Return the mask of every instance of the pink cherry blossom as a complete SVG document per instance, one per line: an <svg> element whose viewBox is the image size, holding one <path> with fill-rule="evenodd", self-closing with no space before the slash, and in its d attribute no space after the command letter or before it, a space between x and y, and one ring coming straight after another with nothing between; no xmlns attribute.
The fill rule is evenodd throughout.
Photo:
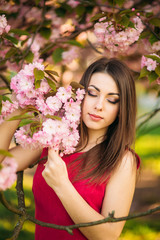
<svg viewBox="0 0 160 240"><path fill-rule="evenodd" d="M2 163L2 169L0 171L0 190L6 191L5 190L11 187L16 180L17 176L16 173L18 165L17 164L14 158L12 158L6 157L4 161Z"/></svg>
<svg viewBox="0 0 160 240"><path fill-rule="evenodd" d="M7 24L7 20L4 14L0 16L0 35L1 35L6 32L7 33L8 33L10 29L10 25Z"/></svg>
<svg viewBox="0 0 160 240"><path fill-rule="evenodd" d="M56 95L57 98L58 96L58 100L59 99L63 102L61 103L65 103L71 96L71 92L69 89L68 92L65 88L61 87L60 87L57 92Z"/></svg>
<svg viewBox="0 0 160 240"><path fill-rule="evenodd" d="M51 97L53 96L51 96L46 99L46 103L50 110L54 112L58 111L62 106L62 103L60 99L55 96Z"/></svg>
<svg viewBox="0 0 160 240"><path fill-rule="evenodd" d="M136 28L133 28L129 27L125 29L124 28L116 30L114 24L112 21L101 22L103 21L100 18L99 22L94 25L94 32L97 38L97 44L108 49L109 51L114 52L123 52L127 50L131 44L132 44L138 40L141 32L142 32L144 27L139 17L135 17L130 20L134 23L135 27ZM103 20L105 19L104 17Z"/></svg>
<svg viewBox="0 0 160 240"><path fill-rule="evenodd" d="M157 62L154 60L150 58L148 58L144 56L142 56L141 63L141 68L145 67L146 66L148 71L154 71L157 65ZM159 56L155 54L151 54L151 56L154 55L158 57L159 57Z"/></svg>
<svg viewBox="0 0 160 240"><path fill-rule="evenodd" d="M70 63L75 59L79 57L79 48L77 47L73 47L71 48L67 51L64 51L62 54L63 63L65 64L69 64Z"/></svg>
<svg viewBox="0 0 160 240"><path fill-rule="evenodd" d="M67 4L71 6L73 8L74 8L80 4L80 2L75 0L70 0L66 2L68 3Z"/></svg>

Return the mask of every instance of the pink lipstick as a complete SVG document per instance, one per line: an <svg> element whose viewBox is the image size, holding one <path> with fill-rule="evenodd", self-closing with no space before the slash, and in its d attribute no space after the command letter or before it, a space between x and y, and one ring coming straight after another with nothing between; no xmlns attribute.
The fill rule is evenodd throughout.
<svg viewBox="0 0 160 240"><path fill-rule="evenodd" d="M90 118L94 121L99 121L103 119L101 116L93 114L89 114Z"/></svg>

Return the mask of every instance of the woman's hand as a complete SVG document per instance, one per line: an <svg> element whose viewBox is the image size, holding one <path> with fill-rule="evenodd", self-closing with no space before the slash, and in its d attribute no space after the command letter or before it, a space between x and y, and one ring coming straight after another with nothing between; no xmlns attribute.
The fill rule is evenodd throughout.
<svg viewBox="0 0 160 240"><path fill-rule="evenodd" d="M68 176L67 168L65 163L59 155L59 151L53 149L49 149L48 152L48 160L45 165L45 169L43 170L42 175L44 178L47 184L56 192L58 191L67 184L70 183Z"/></svg>

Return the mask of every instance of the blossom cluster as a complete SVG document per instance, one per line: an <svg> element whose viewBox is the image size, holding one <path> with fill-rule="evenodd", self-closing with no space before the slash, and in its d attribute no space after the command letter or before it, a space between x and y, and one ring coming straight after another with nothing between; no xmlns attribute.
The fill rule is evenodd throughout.
<svg viewBox="0 0 160 240"><path fill-rule="evenodd" d="M0 125L4 120L4 119L17 109L18 109L18 102L16 101L11 102L7 100L6 101L2 101L2 108L0 118Z"/></svg>
<svg viewBox="0 0 160 240"><path fill-rule="evenodd" d="M7 20L4 14L0 16L0 35L2 35L4 33L8 33L10 29L10 25L7 24Z"/></svg>
<svg viewBox="0 0 160 240"><path fill-rule="evenodd" d="M107 22L108 21L104 22L106 18L105 17L98 20L100 21L98 22L94 25L94 32L97 38L97 42L102 46L104 46L109 50L113 52L122 52L127 50L129 46L138 40L141 32L142 32L144 27L139 17L135 17L131 20L134 24L135 28L133 28L129 27L124 29L124 27L119 25L117 26L116 27L115 22L111 21Z"/></svg>
<svg viewBox="0 0 160 240"><path fill-rule="evenodd" d="M143 56L142 55L141 64L141 68L146 67L147 67L147 70L150 71L154 71L157 65L157 64L156 60L154 60L150 58ZM155 56L159 57L159 56L155 54L151 54L151 56Z"/></svg>
<svg viewBox="0 0 160 240"><path fill-rule="evenodd" d="M16 98L19 103L19 105L22 109L23 108L26 106L31 105L35 106L37 97L42 98L44 97L44 94L46 94L49 92L50 88L46 80L44 79L42 79L40 86L40 88L35 89L35 82L34 69L36 68L43 71L44 69L44 65L38 62L35 62L32 64L25 65L24 69L20 70L17 75L13 76L11 80L10 86L13 91L16 95Z"/></svg>
<svg viewBox="0 0 160 240"><path fill-rule="evenodd" d="M4 161L3 161L1 165L2 165L2 169L0 171L0 190L4 190L3 191L11 187L14 182L15 182L17 177L16 173L17 169L17 164L14 158L12 158L6 157Z"/></svg>
<svg viewBox="0 0 160 240"><path fill-rule="evenodd" d="M20 107L26 109L28 105L33 109L28 113L30 117L31 123L25 125L21 127L17 130L15 134L16 142L20 144L22 147L26 148L28 147L34 149L36 148L51 147L60 149L61 154L68 154L74 151L79 139L79 134L77 129L79 124L81 108L80 105L85 93L84 89L78 88L75 93L70 85L68 88L61 87L57 88L57 92L53 92L47 81L44 77L41 81L40 87L35 88L35 82L34 69L36 68L42 71L44 70L44 66L36 61L35 63L27 65L16 75L11 79L11 88L15 94ZM35 108L36 114L33 113Z"/></svg>

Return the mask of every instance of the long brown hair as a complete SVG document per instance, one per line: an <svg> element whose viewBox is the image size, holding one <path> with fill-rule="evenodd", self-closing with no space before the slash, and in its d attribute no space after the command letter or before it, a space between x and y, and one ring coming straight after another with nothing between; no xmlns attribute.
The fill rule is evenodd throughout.
<svg viewBox="0 0 160 240"><path fill-rule="evenodd" d="M125 152L126 148L130 148L134 141L135 133L136 111L136 101L135 84L130 70L124 63L117 59L108 59L104 57L94 62L87 68L82 77L80 83L87 90L92 74L98 72L106 73L110 75L114 80L118 87L120 96L119 111L118 115L114 122L109 126L105 136L102 142L83 154L77 159L83 158L83 161L78 161L80 166L79 171L78 178L88 178L92 182L98 183L103 182L107 179L111 171L115 169L115 168L122 158ZM87 128L81 118L81 122L79 128L80 136L80 140L77 146L77 151L83 151L87 144L89 139Z"/></svg>

